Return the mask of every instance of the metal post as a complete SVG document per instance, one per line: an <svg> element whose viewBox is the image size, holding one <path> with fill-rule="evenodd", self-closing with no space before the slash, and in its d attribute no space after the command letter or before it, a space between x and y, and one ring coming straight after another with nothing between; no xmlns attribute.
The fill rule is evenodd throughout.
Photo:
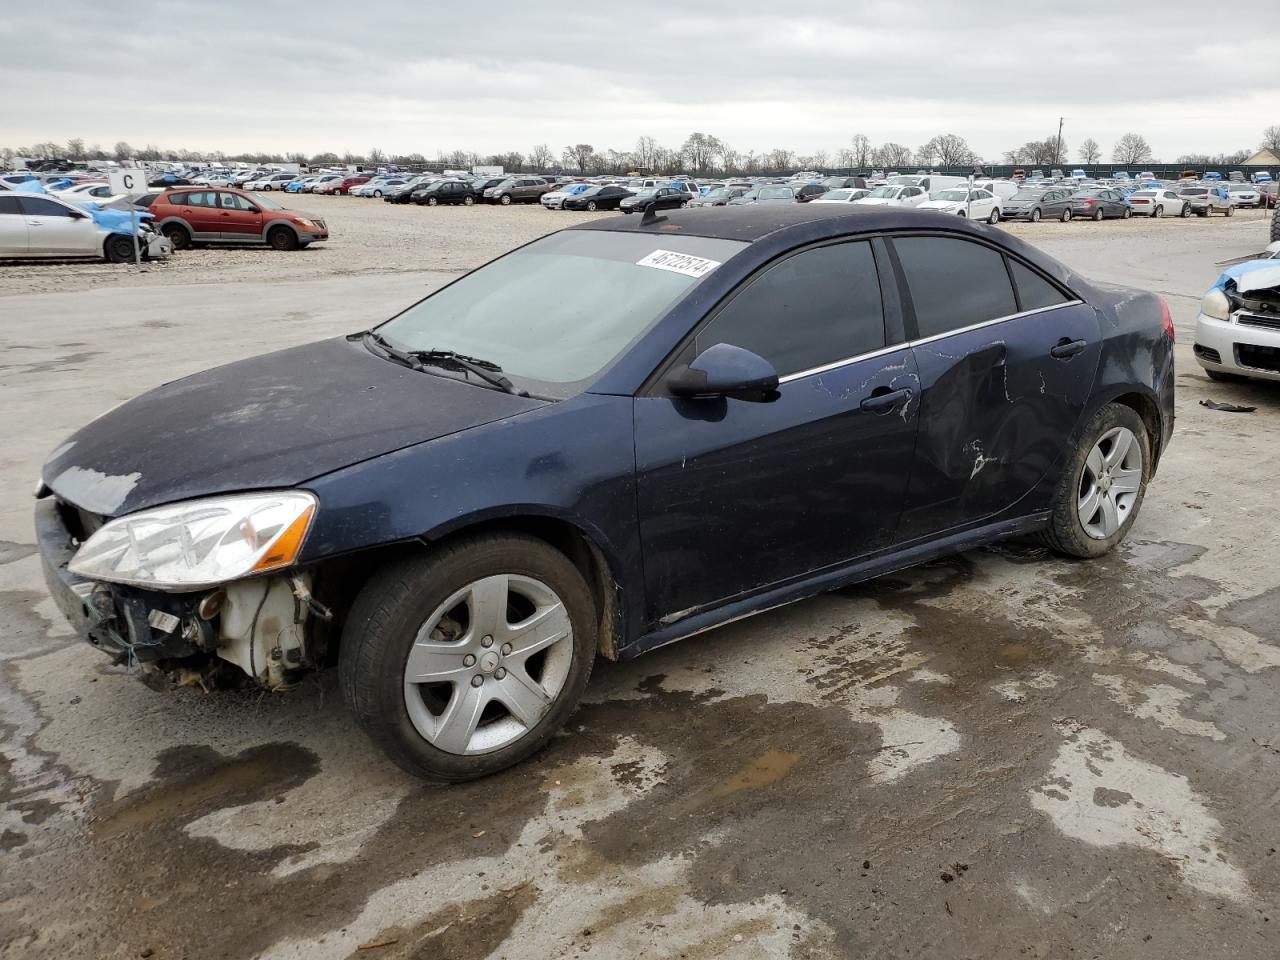
<svg viewBox="0 0 1280 960"><path fill-rule="evenodd" d="M1062 146L1062 130L1064 118L1060 116L1055 153L1055 163L1064 162L1061 156Z"/></svg>
<svg viewBox="0 0 1280 960"><path fill-rule="evenodd" d="M966 195L966 219L971 221L971 195L973 190L974 178L972 171L968 177L968 185Z"/></svg>
<svg viewBox="0 0 1280 960"><path fill-rule="evenodd" d="M142 267L141 258L141 254L138 233L138 222L136 205L131 205L131 213L132 235L135 257L135 264L140 272Z"/></svg>

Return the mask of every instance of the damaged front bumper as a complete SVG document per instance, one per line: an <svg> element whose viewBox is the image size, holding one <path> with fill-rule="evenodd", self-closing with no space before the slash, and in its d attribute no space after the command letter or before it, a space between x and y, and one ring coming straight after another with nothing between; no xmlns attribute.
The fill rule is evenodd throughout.
<svg viewBox="0 0 1280 960"><path fill-rule="evenodd" d="M173 593L89 580L70 572L68 566L85 534L86 514L48 494L35 502L35 525L45 581L55 603L77 634L120 664L165 670L214 657L235 665L262 686L273 689L287 686L300 671L320 665L323 645L312 630L316 620L327 620L330 614L311 597L309 575L293 572L252 578L190 593Z"/></svg>

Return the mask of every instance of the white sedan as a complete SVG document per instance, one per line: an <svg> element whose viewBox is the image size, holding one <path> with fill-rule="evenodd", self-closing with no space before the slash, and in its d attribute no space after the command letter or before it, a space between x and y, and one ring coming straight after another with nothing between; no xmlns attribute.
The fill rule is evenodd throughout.
<svg viewBox="0 0 1280 960"><path fill-rule="evenodd" d="M862 188L838 188L821 195L811 202L816 203L853 203L870 195L871 190Z"/></svg>
<svg viewBox="0 0 1280 960"><path fill-rule="evenodd" d="M104 258L114 262L131 262L134 258L134 242L132 237L100 224L91 213L73 203L52 196L26 192L0 192L0 258L56 258L85 257ZM145 257L167 257L172 251L172 242L153 230L148 223L139 228L139 240Z"/></svg>
<svg viewBox="0 0 1280 960"><path fill-rule="evenodd" d="M109 185L101 182L82 182L60 190L49 190L50 195L74 202L94 202L107 203L117 198L119 195L113 193Z"/></svg>
<svg viewBox="0 0 1280 960"><path fill-rule="evenodd" d="M929 195L923 188L912 186L884 185L871 190L868 195L852 202L863 205L874 205L904 207L917 207L929 199Z"/></svg>
<svg viewBox="0 0 1280 960"><path fill-rule="evenodd" d="M1001 214L999 199L990 191L983 189L954 188L940 191L936 197L920 204L918 209L949 213L977 220L985 220L992 224L999 223Z"/></svg>

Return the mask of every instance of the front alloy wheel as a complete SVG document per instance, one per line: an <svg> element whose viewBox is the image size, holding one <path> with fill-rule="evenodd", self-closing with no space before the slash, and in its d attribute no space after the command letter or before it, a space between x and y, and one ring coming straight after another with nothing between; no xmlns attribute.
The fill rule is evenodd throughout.
<svg viewBox="0 0 1280 960"><path fill-rule="evenodd" d="M547 742L571 714L587 682L595 654L598 617L592 595L577 567L564 554L532 536L514 534L477 536L390 564L372 576L352 606L339 650L339 674L344 696L367 734L404 770L437 780L462 781L490 774L521 761Z"/></svg>

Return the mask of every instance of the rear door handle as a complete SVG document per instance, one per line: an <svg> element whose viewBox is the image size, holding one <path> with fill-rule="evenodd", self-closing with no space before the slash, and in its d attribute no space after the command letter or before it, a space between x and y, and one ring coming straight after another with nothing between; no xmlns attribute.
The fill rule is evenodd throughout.
<svg viewBox="0 0 1280 960"><path fill-rule="evenodd" d="M860 409L877 414L883 414L889 412L902 403L910 399L912 392L909 388L904 388L892 390L886 387L879 387L869 396L863 399L860 404Z"/></svg>
<svg viewBox="0 0 1280 960"><path fill-rule="evenodd" d="M1087 341L1082 339L1074 340L1069 340L1062 338L1049 352L1052 357L1058 359L1068 359L1084 351L1087 346Z"/></svg>

